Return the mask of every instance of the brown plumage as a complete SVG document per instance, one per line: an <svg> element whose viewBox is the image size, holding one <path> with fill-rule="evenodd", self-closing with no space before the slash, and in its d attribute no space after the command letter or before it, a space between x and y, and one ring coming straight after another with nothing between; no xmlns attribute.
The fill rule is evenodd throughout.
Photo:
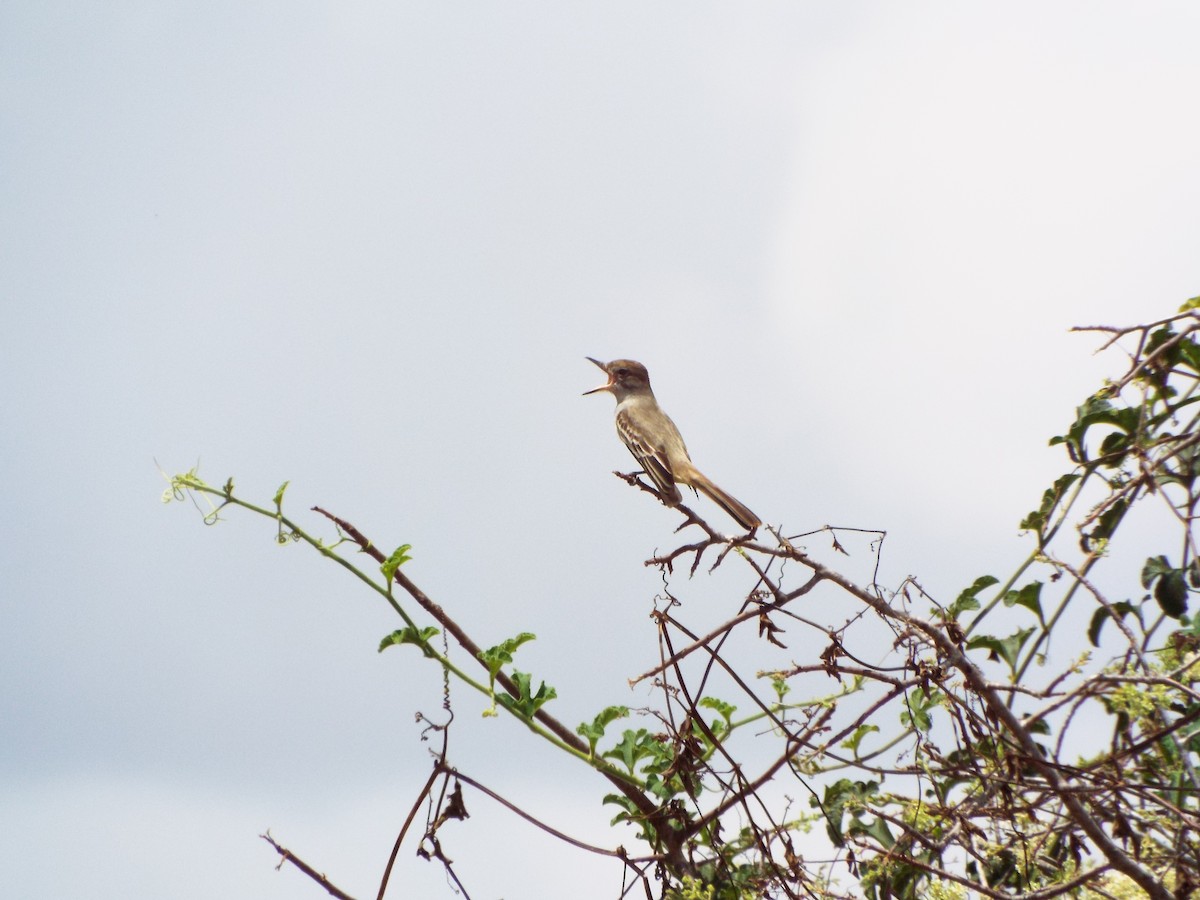
<svg viewBox="0 0 1200 900"><path fill-rule="evenodd" d="M752 532L761 525L761 520L750 509L712 482L695 467L677 427L658 405L651 389L647 370L642 364L632 360L621 359L606 363L587 357L608 375L609 382L585 393L611 392L617 400L616 425L618 434L668 504L674 506L683 501L677 484L687 485L702 492L720 506L742 527Z"/></svg>

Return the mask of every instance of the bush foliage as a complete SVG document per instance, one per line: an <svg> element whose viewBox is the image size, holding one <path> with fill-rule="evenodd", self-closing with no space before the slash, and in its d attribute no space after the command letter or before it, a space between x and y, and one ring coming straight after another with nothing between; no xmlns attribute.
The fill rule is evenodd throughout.
<svg viewBox="0 0 1200 900"><path fill-rule="evenodd" d="M392 607L401 622L379 650L411 644L445 678L445 709L430 726L448 735L458 689L486 696L486 716L513 716L553 748L609 782L602 799L637 836L636 846L589 847L564 835L563 851L605 853L616 867L612 895L718 900L766 897L1187 897L1200 885L1197 802L1200 731L1200 624L1190 605L1200 585L1200 561L1191 525L1200 496L1200 419L1192 407L1200 398L1200 297L1169 319L1130 328L1088 328L1128 355L1123 371L1085 400L1063 434L1052 439L1070 463L1020 524L1032 542L1028 557L1008 576L981 575L952 598L932 597L913 576L892 587L850 577L835 565L850 544L878 554L884 534L842 529L723 537L685 505L678 508L694 539L648 561L665 576L653 619L662 657L635 680L652 688L657 702L640 711L613 704L575 727L552 716L555 688L517 666L526 632L485 648L405 575L408 544L386 556L350 523L321 509L336 537L316 538L283 513L284 485L268 507L238 498L232 482L211 487L192 472L174 478L167 498L202 495L213 500L210 522L232 507L274 518L280 542L302 541L350 570ZM460 818L472 793L518 808L486 787L487 773L459 772L443 750L399 831L388 873L404 843L457 876L440 843L445 822ZM720 567L740 567L745 576L736 615L702 630L690 625L670 586ZM335 897L348 895L266 835L284 859L307 872ZM1118 552L1127 539L1155 549L1132 563ZM417 812L430 797L434 811L416 828ZM377 572L360 567L360 550L377 560ZM654 493L632 474L630 485Z"/></svg>

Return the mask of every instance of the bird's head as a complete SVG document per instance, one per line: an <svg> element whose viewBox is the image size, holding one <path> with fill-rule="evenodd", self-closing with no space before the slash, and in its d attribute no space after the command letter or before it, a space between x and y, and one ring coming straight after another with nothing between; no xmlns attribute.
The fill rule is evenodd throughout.
<svg viewBox="0 0 1200 900"><path fill-rule="evenodd" d="M648 372L641 363L627 359L620 359L605 363L590 357L585 357L591 362L604 371L609 378L606 383L584 393L586 395L601 392L611 392L619 401L630 393L650 391Z"/></svg>

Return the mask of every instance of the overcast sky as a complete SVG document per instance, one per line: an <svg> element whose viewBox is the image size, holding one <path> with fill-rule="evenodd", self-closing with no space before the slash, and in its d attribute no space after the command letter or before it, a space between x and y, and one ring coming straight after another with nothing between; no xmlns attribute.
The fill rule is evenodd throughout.
<svg viewBox="0 0 1200 900"><path fill-rule="evenodd" d="M271 523L238 514L210 529L188 505L162 506L159 470L199 472L263 504L289 479L288 510L308 528L329 534L306 509L318 503L353 521L381 545L414 544L409 574L486 645L526 629L539 635L517 660L559 690L552 711L573 725L611 703L648 703L625 683L656 659L648 613L661 582L640 561L671 543L676 517L608 474L632 465L612 430L610 397L579 397L599 376L583 356L641 359L702 470L790 534L832 524L888 530L883 581L914 574L944 599L985 571L1006 572L1029 551L1016 526L1065 462L1046 442L1120 361L1069 326L1159 319L1200 291L1200 9L1193 2L613 4L12 2L0 7L0 374L0 457L7 528L0 552L0 859L12 897L291 898L324 896L255 837L266 828L356 896L372 896L395 833L430 764L412 715L438 712L440 677L412 651L374 652L396 618L336 567L299 546L275 547ZM480 720L478 699L462 693L451 755L463 768L574 833L612 846L633 836L606 827L605 782L558 761L511 720ZM472 817L447 844L476 899L616 896L617 869L547 844L479 798L468 799ZM398 870L411 896L452 896L439 872L405 851ZM720 621L738 599L680 581L696 622Z"/></svg>

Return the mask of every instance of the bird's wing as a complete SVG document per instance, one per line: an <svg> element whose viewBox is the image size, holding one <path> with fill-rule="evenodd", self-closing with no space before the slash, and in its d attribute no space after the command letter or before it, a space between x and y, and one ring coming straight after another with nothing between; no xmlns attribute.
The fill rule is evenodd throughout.
<svg viewBox="0 0 1200 900"><path fill-rule="evenodd" d="M623 411L616 415L616 426L619 436L657 488L665 497L678 503L682 498L670 468L667 456L662 449L650 445L634 427L627 413Z"/></svg>

